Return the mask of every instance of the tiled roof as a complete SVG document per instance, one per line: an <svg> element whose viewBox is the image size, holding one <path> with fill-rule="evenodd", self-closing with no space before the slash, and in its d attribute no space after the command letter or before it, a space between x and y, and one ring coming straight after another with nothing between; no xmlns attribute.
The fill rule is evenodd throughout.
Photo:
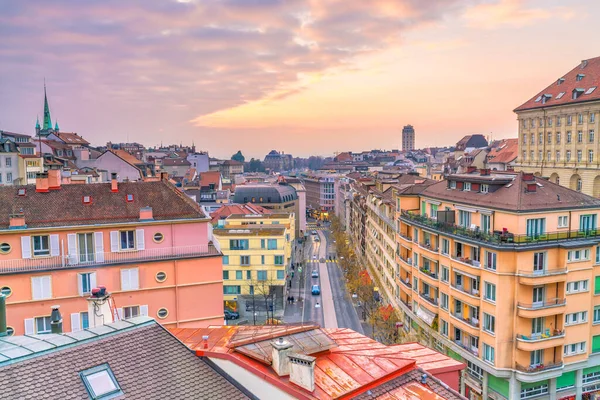
<svg viewBox="0 0 600 400"><path fill-rule="evenodd" d="M54 134L60 139L66 143L67 144L76 144L87 145L90 143L84 139L76 133L60 132L55 132Z"/></svg>
<svg viewBox="0 0 600 400"><path fill-rule="evenodd" d="M163 161L163 166L190 166L191 164L187 159L183 158L164 158Z"/></svg>
<svg viewBox="0 0 600 400"><path fill-rule="evenodd" d="M140 160L139 160L134 156L128 152L124 150L109 150L123 160L132 165L138 167L141 165L139 164L144 164L144 162Z"/></svg>
<svg viewBox="0 0 600 400"><path fill-rule="evenodd" d="M108 363L126 399L225 399L229 400L250 398L229 381L229 377L213 368L212 363L198 357L157 323L151 320L135 325L122 321L102 327L106 334L90 333L94 330L78 332L83 339L74 342L70 334L60 335L34 335L47 348L48 342L67 342L68 344L3 365L0 360L0 396L3 400L42 399L88 399L89 395L80 377L79 372ZM4 339L5 343L32 340L27 336Z"/></svg>
<svg viewBox="0 0 600 400"><path fill-rule="evenodd" d="M597 57L583 61L566 74L558 77L547 87L523 104L515 109L514 112L524 111L529 109L542 108L578 103L596 100L600 100L600 88L597 88L587 95L586 93L593 88L600 86L600 57ZM579 95L577 99L573 99L573 91L580 88L583 92ZM579 74L583 75L580 80L576 80Z"/></svg>
<svg viewBox="0 0 600 400"><path fill-rule="evenodd" d="M489 164L490 163L509 163L513 161L517 158L518 154L518 139L504 139L495 147L487 154Z"/></svg>
<svg viewBox="0 0 600 400"><path fill-rule="evenodd" d="M465 181L474 181L491 184L495 181L509 181L495 192L483 193L471 191L464 191L457 189L448 189L448 181L440 181L430 186L423 191L421 195L447 201L453 201L465 204L490 208L520 212L529 212L560 209L600 208L600 199L595 198L559 185L538 177L533 177L536 184L536 192L527 192L528 182L523 180L523 173L506 174L493 172L488 176L480 176L479 172L468 174L449 175L448 180Z"/></svg>
<svg viewBox="0 0 600 400"><path fill-rule="evenodd" d="M250 203L244 204L225 204L211 214L211 218L213 223L221 219L224 219L231 215L236 214L256 214L263 214L267 215L272 213L272 211L261 206Z"/></svg>
<svg viewBox="0 0 600 400"><path fill-rule="evenodd" d="M0 229L6 229L9 225L9 215L22 209L27 227L47 227L71 225L81 225L139 221L139 209L147 206L152 207L154 220L191 219L206 218L199 205L165 180L154 182L122 182L118 184L119 192L111 192L111 183L97 183L81 185L70 184L46 193L36 192L35 185L17 187L7 186L0 187ZM92 204L83 204L83 196L91 196ZM134 201L128 203L125 197L129 194L134 195ZM26 189L26 196L18 196L18 189Z"/></svg>
<svg viewBox="0 0 600 400"><path fill-rule="evenodd" d="M214 184L216 190L217 187L218 189L219 182L221 179L221 175L219 171L208 171L200 173L200 186L203 187L209 187L210 184Z"/></svg>

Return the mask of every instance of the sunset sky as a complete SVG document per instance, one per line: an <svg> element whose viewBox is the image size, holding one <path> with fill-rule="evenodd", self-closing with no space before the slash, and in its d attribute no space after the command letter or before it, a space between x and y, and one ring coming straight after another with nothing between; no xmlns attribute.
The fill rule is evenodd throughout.
<svg viewBox="0 0 600 400"><path fill-rule="evenodd" d="M200 0L196 1L138 0L0 0L0 130L34 134L35 119L43 113L43 82L45 76L52 116L64 131L77 132L96 146L110 142L137 141L149 146L165 143L191 143L217 157L229 157L240 148L247 157L262 157L273 148L296 156L329 155L335 152L399 148L402 125L415 125L418 147L452 145L465 134L480 133L497 138L516 137L517 125L512 110L586 58L600 56L598 47L600 2L587 0L287 0Z"/></svg>

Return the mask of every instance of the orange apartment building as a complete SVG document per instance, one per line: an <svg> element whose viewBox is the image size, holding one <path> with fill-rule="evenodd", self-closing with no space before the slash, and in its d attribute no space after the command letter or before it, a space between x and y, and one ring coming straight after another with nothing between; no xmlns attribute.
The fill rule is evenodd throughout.
<svg viewBox="0 0 600 400"><path fill-rule="evenodd" d="M104 285L115 300L116 312L121 319L147 314L165 325L176 327L200 327L223 323L223 294L221 253L210 241L208 226L210 221L196 203L183 194L167 181L119 183L114 178L111 183L76 185L61 185L60 170L38 175L36 185L16 187L0 187L0 289L7 299L9 333L17 335L50 332L50 307L56 304L60 306L65 331L77 331L88 327L90 318L86 298L94 287Z"/></svg>

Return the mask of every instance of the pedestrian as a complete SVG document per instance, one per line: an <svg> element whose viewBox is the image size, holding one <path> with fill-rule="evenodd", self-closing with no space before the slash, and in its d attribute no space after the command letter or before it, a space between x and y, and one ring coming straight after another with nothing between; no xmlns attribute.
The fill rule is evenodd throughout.
<svg viewBox="0 0 600 400"><path fill-rule="evenodd" d="M291 299L291 304L294 304L295 300L294 296L292 296Z"/></svg>
<svg viewBox="0 0 600 400"><path fill-rule="evenodd" d="M287 299L287 303L290 304L291 296L288 296Z"/></svg>
<svg viewBox="0 0 600 400"><path fill-rule="evenodd" d="M290 290L292 286L292 282L290 279L289 284L289 285Z"/></svg>

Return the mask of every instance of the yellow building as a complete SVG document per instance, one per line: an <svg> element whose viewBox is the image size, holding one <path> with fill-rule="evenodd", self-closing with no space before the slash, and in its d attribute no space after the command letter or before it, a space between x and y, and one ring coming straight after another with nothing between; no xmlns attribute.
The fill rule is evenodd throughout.
<svg viewBox="0 0 600 400"><path fill-rule="evenodd" d="M382 291L387 301L402 311L405 318L405 327L417 332L432 346L466 363L467 368L462 380L461 393L471 399L554 399L594 392L600 387L600 232L597 225L599 200L525 173L499 173L484 170L465 174L450 175L445 182L394 185L392 199L395 209L396 264L390 266L387 252L373 251L372 243L389 243L389 202L371 188L366 200L369 224L371 213L383 221L384 230L371 225L366 226L366 256L370 269L382 282Z"/></svg>
<svg viewBox="0 0 600 400"><path fill-rule="evenodd" d="M525 103L514 110L518 117L519 131L519 157L515 169L533 173L537 176L545 177L556 183L595 197L600 197L600 143L598 138L600 114L600 79L600 57L583 61L568 73L562 76Z"/></svg>
<svg viewBox="0 0 600 400"><path fill-rule="evenodd" d="M264 303L264 296L272 296L269 300L274 302L276 311L281 310L283 296L286 279L291 262L295 227L293 214L282 213L272 214L234 214L219 222L218 227L214 228L213 235L219 242L223 257L224 300L226 308L239 312L243 316L248 312L252 315L250 308L252 302L259 312Z"/></svg>

